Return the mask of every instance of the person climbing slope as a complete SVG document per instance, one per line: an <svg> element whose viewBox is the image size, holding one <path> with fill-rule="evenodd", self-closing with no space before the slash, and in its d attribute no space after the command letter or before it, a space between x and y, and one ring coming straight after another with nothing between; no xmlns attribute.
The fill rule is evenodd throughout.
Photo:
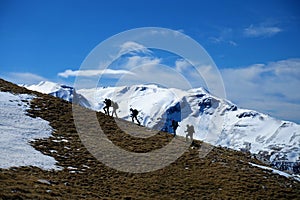
<svg viewBox="0 0 300 200"><path fill-rule="evenodd" d="M137 117L137 116L139 112L138 110L130 108L132 121L133 122L134 122L134 118L137 122L139 126L140 124L140 123Z"/></svg>
<svg viewBox="0 0 300 200"><path fill-rule="evenodd" d="M193 134L195 133L194 126L192 125L187 124L187 126L186 124L187 130L184 132L188 133L186 135L186 141L188 141L188 137L190 137L192 143L193 141Z"/></svg>
<svg viewBox="0 0 300 200"><path fill-rule="evenodd" d="M173 127L174 138L176 135L176 131L178 127L179 126L178 121L177 121L173 119L171 125L172 129Z"/></svg>
<svg viewBox="0 0 300 200"><path fill-rule="evenodd" d="M105 107L103 109L106 115L109 115L109 107L111 107L111 100L106 98L104 101Z"/></svg>
<svg viewBox="0 0 300 200"><path fill-rule="evenodd" d="M111 102L113 110L112 111L112 117L115 113L116 118L118 118L117 113L118 112L116 112L119 107L118 103L113 101Z"/></svg>

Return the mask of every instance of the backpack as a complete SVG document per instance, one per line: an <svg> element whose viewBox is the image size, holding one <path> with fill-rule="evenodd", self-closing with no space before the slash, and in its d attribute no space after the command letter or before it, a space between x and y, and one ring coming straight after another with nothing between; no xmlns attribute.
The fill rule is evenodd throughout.
<svg viewBox="0 0 300 200"><path fill-rule="evenodd" d="M119 107L119 106L117 102L112 102L112 106L114 109L118 109Z"/></svg>
<svg viewBox="0 0 300 200"><path fill-rule="evenodd" d="M107 99L105 102L105 103L109 108L111 106L112 102L110 99Z"/></svg>
<svg viewBox="0 0 300 200"><path fill-rule="evenodd" d="M139 111L135 109L132 111L132 113L135 117L136 116L138 115Z"/></svg>
<svg viewBox="0 0 300 200"><path fill-rule="evenodd" d="M192 125L188 127L187 132L190 133L195 133L194 126Z"/></svg>

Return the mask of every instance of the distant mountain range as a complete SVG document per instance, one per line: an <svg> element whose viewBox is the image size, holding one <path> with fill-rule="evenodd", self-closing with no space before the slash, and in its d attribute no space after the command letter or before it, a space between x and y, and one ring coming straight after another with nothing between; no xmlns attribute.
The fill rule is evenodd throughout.
<svg viewBox="0 0 300 200"><path fill-rule="evenodd" d="M212 95L203 88L198 88L185 91L173 88L162 88L156 85L142 85L115 87L103 87L91 89L82 89L75 91L72 87L44 81L36 85L24 86L28 89L55 96L71 102L75 102L85 107L98 111L103 111L104 104L103 102L105 98L109 98L118 103L119 107L117 113L120 118L130 120L129 111L130 108L136 108L139 112L139 119L143 125L154 129L172 132L171 123L173 119L179 121L178 135L185 136L186 125L193 125L195 128L194 138L205 141L217 146L221 146L243 151L250 152L255 156L281 170L285 170L299 174L300 172L300 125L292 122L279 120L267 115L251 110L239 108L228 100L219 98Z"/></svg>

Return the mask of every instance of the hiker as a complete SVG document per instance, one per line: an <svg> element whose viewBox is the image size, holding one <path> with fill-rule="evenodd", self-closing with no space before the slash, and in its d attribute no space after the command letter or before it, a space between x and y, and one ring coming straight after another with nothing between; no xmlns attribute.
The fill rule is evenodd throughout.
<svg viewBox="0 0 300 200"><path fill-rule="evenodd" d="M109 115L109 108L111 105L111 100L106 98L104 102L105 106L103 109L105 113L105 114Z"/></svg>
<svg viewBox="0 0 300 200"><path fill-rule="evenodd" d="M173 128L174 136L175 138L176 134L176 130L178 127L179 126L178 121L177 121L173 119L172 122L171 127Z"/></svg>
<svg viewBox="0 0 300 200"><path fill-rule="evenodd" d="M138 110L130 108L132 121L133 123L135 118L138 124L139 126L140 124L140 123L138 119L137 118L138 112L139 114Z"/></svg>
<svg viewBox="0 0 300 200"><path fill-rule="evenodd" d="M118 112L116 112L119 107L118 103L113 101L111 102L113 110L112 111L112 117L115 113L116 118L118 118L117 113Z"/></svg>
<svg viewBox="0 0 300 200"><path fill-rule="evenodd" d="M190 137L192 143L193 141L193 134L195 133L194 126L192 125L187 124L187 126L186 124L187 130L184 132L188 133L186 135L186 141L188 141L188 137Z"/></svg>

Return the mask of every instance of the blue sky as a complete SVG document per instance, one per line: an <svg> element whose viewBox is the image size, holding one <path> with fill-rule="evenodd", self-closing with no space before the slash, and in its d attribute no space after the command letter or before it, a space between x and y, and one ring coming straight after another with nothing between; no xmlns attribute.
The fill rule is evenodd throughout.
<svg viewBox="0 0 300 200"><path fill-rule="evenodd" d="M88 54L101 42L114 35L127 30L142 27L161 27L179 31L189 36L202 45L211 57L221 73L225 86L227 98L242 107L258 110L276 117L300 123L300 96L298 87L300 83L300 3L296 0L283 0L219 1L213 0L207 1L195 0L173 1L169 0L163 1L120 1L96 1L36 0L0 0L0 77L16 83L34 84L42 80L46 80L68 84L72 84L75 74ZM128 62L166 64L166 54L162 52L148 54L128 55ZM174 68L179 69L183 63L177 58L173 62Z"/></svg>

